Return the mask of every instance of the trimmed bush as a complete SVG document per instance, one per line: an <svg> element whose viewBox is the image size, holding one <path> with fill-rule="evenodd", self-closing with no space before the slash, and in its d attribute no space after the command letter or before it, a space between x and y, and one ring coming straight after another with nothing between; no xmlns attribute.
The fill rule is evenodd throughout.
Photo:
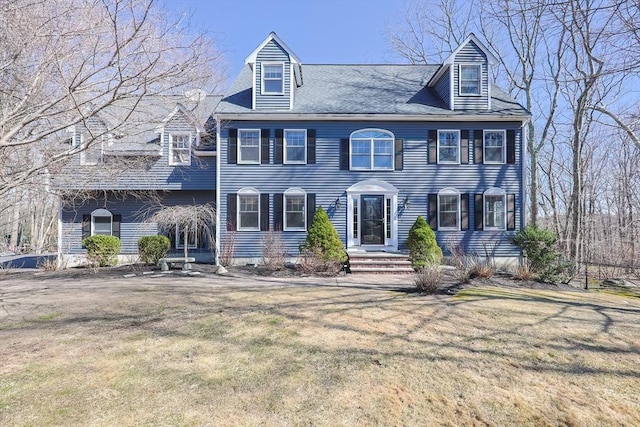
<svg viewBox="0 0 640 427"><path fill-rule="evenodd" d="M570 266L564 264L560 262L560 255L555 248L557 237L552 231L531 226L527 226L525 229L519 231L511 240L513 244L522 248L527 259L529 271L536 275L541 280L547 282L554 282L561 279Z"/></svg>
<svg viewBox="0 0 640 427"><path fill-rule="evenodd" d="M109 266L115 266L117 263L117 256L120 251L120 241L116 236L95 235L85 238L82 242L83 246L87 249L87 257L92 264L100 267Z"/></svg>
<svg viewBox="0 0 640 427"><path fill-rule="evenodd" d="M320 205L315 213L304 244L300 248L303 255L315 257L323 263L322 269L331 269L336 266L341 266L347 259L347 254L336 230L324 209Z"/></svg>
<svg viewBox="0 0 640 427"><path fill-rule="evenodd" d="M418 216L409 232L406 244L409 251L409 257L415 270L419 270L431 264L437 264L441 262L443 256L441 248L437 244L435 233L427 223L422 216Z"/></svg>
<svg viewBox="0 0 640 427"><path fill-rule="evenodd" d="M151 236L143 236L138 241L138 247L141 260L145 263L149 263L155 265L157 265L160 259L164 257L169 251L171 247L171 243L169 237L158 235Z"/></svg>

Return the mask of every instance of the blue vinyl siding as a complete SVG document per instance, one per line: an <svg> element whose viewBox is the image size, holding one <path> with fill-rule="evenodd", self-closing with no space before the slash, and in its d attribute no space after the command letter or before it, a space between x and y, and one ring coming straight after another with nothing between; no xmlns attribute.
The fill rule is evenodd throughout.
<svg viewBox="0 0 640 427"><path fill-rule="evenodd" d="M273 39L258 53L255 68L255 92L256 100L255 105L258 110L268 109L290 109L291 89L291 66L289 57L285 50ZM283 95L268 94L262 95L262 63L284 63L283 72Z"/></svg>
<svg viewBox="0 0 640 427"><path fill-rule="evenodd" d="M153 147L147 155L134 155L126 157L116 156L109 156L113 162L106 165L82 166L78 155L66 166L66 176L63 181L57 181L58 187L66 189L127 190L214 190L216 186L216 157L199 157L192 154L190 166L174 166L169 164L169 133L174 132L190 132L195 136L196 130L183 113L178 112L171 121L165 124L163 135L156 134L157 141L148 143ZM77 128L76 143L80 140L79 134L88 130ZM93 131L99 130L99 123L92 123Z"/></svg>
<svg viewBox="0 0 640 427"><path fill-rule="evenodd" d="M291 187L300 187L308 193L316 194L316 206L323 206L327 211L342 240L346 242L346 220L347 210L346 189L357 182L369 179L380 179L397 187L399 204L407 196L412 204L406 211L398 210L399 249L404 251L408 231L419 214L428 217L428 194L435 193L446 187L454 187L462 193L481 193L492 187L499 187L507 193L515 193L518 208L516 214L516 229L521 228L522 183L520 122L499 123L495 122L474 122L462 123L440 122L384 122L380 123L362 122L358 123L346 122L236 122L229 123L228 127L273 129L280 128L316 129L316 163L304 165L265 164L261 165L243 165L227 164L227 129L222 129L220 149L221 166L220 200L221 240L225 240L227 214L226 195L237 191L244 187L253 187L261 192L270 194L270 223L273 230L273 194L282 192ZM428 164L428 130L433 129L449 129L454 128L470 130L470 140L472 145L474 129L516 129L516 164L492 165L477 164L447 165ZM340 140L348 137L355 130L374 127L394 132L394 137L404 139L404 166L402 171L356 171L340 170ZM436 233L441 246L446 249L450 241L454 244L461 244L467 252L484 253L483 240L497 240L496 256L517 256L521 253L507 241L512 232L473 231L473 208L470 202L469 216L471 231ZM260 257L260 232L234 232L236 258ZM281 236L290 255L296 255L300 244L306 236L306 232L283 232ZM342 204L337 211L333 203L339 197ZM273 130L271 136L271 150L273 145Z"/></svg>
<svg viewBox="0 0 640 427"><path fill-rule="evenodd" d="M454 65L452 66L454 79L454 99L453 101L455 110L474 109L483 109L485 110L489 108L489 87L488 64L486 56L478 46L472 40L458 52L455 58ZM461 96L459 90L459 64L481 64L481 96L471 95Z"/></svg>
<svg viewBox="0 0 640 427"><path fill-rule="evenodd" d="M451 69L449 68L439 79L434 87L435 90L443 101L444 101L449 108L451 107L450 78Z"/></svg>
<svg viewBox="0 0 640 427"><path fill-rule="evenodd" d="M122 215L120 236L121 244L121 254L134 254L138 252L137 243L139 238L146 235L158 235L157 223L146 223L145 218L156 212L159 207L157 201L150 200L146 201L132 197L124 198L120 195L116 195L107 192L106 202L104 198L82 201L77 201L74 205L69 204L63 208L61 220L62 224L60 248L64 254L82 254L86 252L82 247L82 216L100 208L108 209L113 215ZM177 191L157 194L165 206L197 204L215 204L215 191Z"/></svg>

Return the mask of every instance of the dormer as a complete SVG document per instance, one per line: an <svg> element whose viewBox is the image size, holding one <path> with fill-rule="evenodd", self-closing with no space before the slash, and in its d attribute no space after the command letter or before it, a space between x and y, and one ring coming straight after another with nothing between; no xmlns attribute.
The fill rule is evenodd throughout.
<svg viewBox="0 0 640 427"><path fill-rule="evenodd" d="M497 59L479 40L472 32L462 44L447 57L436 73L429 81L427 85L435 90L451 110L487 110L491 108L491 85L489 80L490 66L497 64Z"/></svg>
<svg viewBox="0 0 640 427"><path fill-rule="evenodd" d="M301 61L275 33L271 32L267 38L246 58L245 63L251 67L253 74L252 97L252 110L258 110L289 110L293 108L294 97L296 88L302 86L302 76Z"/></svg>

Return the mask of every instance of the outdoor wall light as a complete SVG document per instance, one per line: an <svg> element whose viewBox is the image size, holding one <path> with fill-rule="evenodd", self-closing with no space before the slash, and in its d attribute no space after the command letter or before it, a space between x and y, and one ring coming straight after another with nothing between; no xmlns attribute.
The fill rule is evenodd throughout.
<svg viewBox="0 0 640 427"><path fill-rule="evenodd" d="M404 199L402 204L403 208L404 209L408 209L410 206L410 202L408 197L407 195Z"/></svg>

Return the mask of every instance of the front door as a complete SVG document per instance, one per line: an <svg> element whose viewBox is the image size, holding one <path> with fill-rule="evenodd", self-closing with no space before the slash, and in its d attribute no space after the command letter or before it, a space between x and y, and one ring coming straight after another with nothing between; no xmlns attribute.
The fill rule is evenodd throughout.
<svg viewBox="0 0 640 427"><path fill-rule="evenodd" d="M362 207L361 228L361 243L364 245L385 245L384 225L385 223L384 212L384 195L362 195L361 198Z"/></svg>

